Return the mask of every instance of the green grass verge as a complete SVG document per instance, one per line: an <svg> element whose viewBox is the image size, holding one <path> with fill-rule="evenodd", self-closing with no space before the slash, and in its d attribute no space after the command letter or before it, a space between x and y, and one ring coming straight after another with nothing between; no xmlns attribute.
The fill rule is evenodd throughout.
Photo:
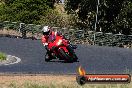
<svg viewBox="0 0 132 88"><path fill-rule="evenodd" d="M0 53L0 61L6 60L6 54L5 54L1 52Z"/></svg>
<svg viewBox="0 0 132 88"><path fill-rule="evenodd" d="M45 84L40 84L30 83L26 83L22 85L21 86L21 88L131 88L130 84L86 84L82 86L81 86L77 84L76 83L71 85L70 83L70 85L60 84L55 84L53 83L49 85ZM20 86L18 86L14 83L12 83L6 88L10 87L8 88L19 88Z"/></svg>

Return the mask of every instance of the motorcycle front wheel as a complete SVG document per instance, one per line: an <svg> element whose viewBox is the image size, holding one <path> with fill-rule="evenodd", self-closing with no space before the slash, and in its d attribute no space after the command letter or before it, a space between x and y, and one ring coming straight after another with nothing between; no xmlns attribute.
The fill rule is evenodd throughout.
<svg viewBox="0 0 132 88"><path fill-rule="evenodd" d="M73 59L69 57L71 56L67 55L63 49L59 49L60 54L65 61L68 62L73 62Z"/></svg>

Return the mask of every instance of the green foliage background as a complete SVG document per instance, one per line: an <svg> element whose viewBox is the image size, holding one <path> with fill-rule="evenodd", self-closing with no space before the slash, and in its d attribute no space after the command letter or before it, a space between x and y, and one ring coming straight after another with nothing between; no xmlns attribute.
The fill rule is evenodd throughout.
<svg viewBox="0 0 132 88"><path fill-rule="evenodd" d="M118 33L120 32L124 34L132 34L132 2L131 0L99 0L100 1L99 4L98 22L97 27L97 31L101 30L99 29L101 28L103 32L107 32ZM66 9L69 14L76 14L78 18L77 20L77 24L80 24L78 25L85 28L89 28L90 30L94 30L95 19L96 13L97 8L96 8L98 0L70 0L66 0Z"/></svg>
<svg viewBox="0 0 132 88"><path fill-rule="evenodd" d="M56 9L55 7L56 1L58 2L58 0L55 1L56 0L1 0L0 3L1 1L0 8L0 21L9 21L14 22L14 21L18 22L22 22L28 24L41 24L53 26L59 26L64 27L70 25L70 23L68 22L70 18L67 19L67 18L62 15L62 13L59 13Z"/></svg>
<svg viewBox="0 0 132 88"><path fill-rule="evenodd" d="M0 61L5 60L6 60L6 54L5 54L1 52L0 53Z"/></svg>
<svg viewBox="0 0 132 88"><path fill-rule="evenodd" d="M0 0L0 21L11 21L11 22L15 21L19 22L23 22L27 24L41 24L53 26L66 27L78 27L90 30L94 30L95 21L96 11L97 2L98 0L65 0L65 9L66 11L59 12L57 11L55 6L57 1L58 2L60 1L58 0ZM101 31L103 32L121 33L127 35L132 34L132 1L130 0L99 0L99 10L98 16L97 31L103 30ZM62 7L61 5L59 8Z"/></svg>
<svg viewBox="0 0 132 88"><path fill-rule="evenodd" d="M49 6L47 3L49 2L46 0L5 0L5 3L1 5L0 6L0 20L5 21L3 20L14 21L21 21L25 23L37 23L38 20L40 20L40 18L42 15L46 15L47 13L44 12L48 10L52 8L50 7Z"/></svg>

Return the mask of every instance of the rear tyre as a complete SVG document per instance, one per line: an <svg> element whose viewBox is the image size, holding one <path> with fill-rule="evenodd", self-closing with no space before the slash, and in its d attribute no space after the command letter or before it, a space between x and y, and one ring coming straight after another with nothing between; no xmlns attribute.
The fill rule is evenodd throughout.
<svg viewBox="0 0 132 88"><path fill-rule="evenodd" d="M61 49L59 50L61 55L64 59L66 62L73 62L73 60L65 53L63 49Z"/></svg>
<svg viewBox="0 0 132 88"><path fill-rule="evenodd" d="M78 58L74 52L73 54L73 59L76 63L78 60Z"/></svg>
<svg viewBox="0 0 132 88"><path fill-rule="evenodd" d="M67 47L67 48L70 53L71 59L72 57L74 62L75 60L75 63L78 59L78 58L75 53L71 45L70 45L68 46Z"/></svg>

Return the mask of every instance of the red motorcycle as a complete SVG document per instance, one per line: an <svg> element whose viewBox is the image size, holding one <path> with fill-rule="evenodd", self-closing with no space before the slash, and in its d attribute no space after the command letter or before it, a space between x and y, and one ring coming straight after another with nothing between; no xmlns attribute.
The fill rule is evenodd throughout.
<svg viewBox="0 0 132 88"><path fill-rule="evenodd" d="M58 35L56 36L53 37L53 36L50 38L49 39L48 47L51 52L50 51L50 56L48 52L47 54L46 52L45 59L46 62L51 60L54 59L60 58L58 59L63 60L67 62L74 62L78 60L78 58L75 53L74 50L76 48L73 49L69 41L64 38L64 37L59 35L58 37Z"/></svg>

